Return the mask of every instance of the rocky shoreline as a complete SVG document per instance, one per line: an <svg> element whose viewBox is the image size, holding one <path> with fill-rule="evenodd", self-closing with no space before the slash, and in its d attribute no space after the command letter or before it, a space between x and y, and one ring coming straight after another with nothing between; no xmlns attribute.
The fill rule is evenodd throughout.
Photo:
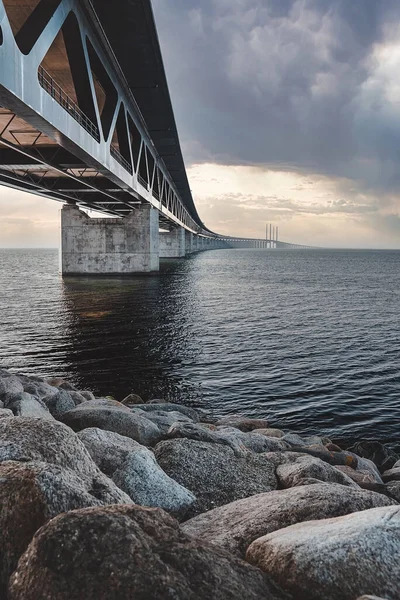
<svg viewBox="0 0 400 600"><path fill-rule="evenodd" d="M354 600L378 597L388 600L400 600L400 457L377 442L360 441L346 450L326 438L285 433L277 423L236 415L220 418L181 405L155 400L145 403L133 393L121 402L108 398L97 398L89 391L79 390L63 379L30 377L0 369L0 598L6 600L259 600Z"/></svg>

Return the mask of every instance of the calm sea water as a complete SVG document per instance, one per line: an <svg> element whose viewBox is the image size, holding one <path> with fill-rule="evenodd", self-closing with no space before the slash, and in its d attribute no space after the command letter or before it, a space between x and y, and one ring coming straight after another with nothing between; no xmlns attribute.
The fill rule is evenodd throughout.
<svg viewBox="0 0 400 600"><path fill-rule="evenodd" d="M166 262L157 276L122 279L61 279L58 273L58 254L56 250L0 250L0 365L30 374L64 376L81 388L121 399L132 390L147 399L159 398L211 409L219 413L242 412L252 416L270 417L272 425L296 431L325 434L341 439L372 438L400 445L400 251L288 251L232 250L211 251L180 260Z"/></svg>

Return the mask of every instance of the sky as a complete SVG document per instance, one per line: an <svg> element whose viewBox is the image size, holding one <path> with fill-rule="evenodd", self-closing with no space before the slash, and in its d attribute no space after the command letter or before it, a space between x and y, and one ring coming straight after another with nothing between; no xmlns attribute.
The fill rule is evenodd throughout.
<svg viewBox="0 0 400 600"><path fill-rule="evenodd" d="M279 227L281 240L320 246L400 248L400 3L396 0L152 0L172 99L191 188L200 216L209 228L230 235L263 237L267 221ZM0 188L0 246L58 246L59 203Z"/></svg>

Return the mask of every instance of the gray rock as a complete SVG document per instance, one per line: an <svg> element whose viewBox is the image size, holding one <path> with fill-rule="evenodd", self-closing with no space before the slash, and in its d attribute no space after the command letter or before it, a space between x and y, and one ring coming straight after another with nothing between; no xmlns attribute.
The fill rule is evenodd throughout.
<svg viewBox="0 0 400 600"><path fill-rule="evenodd" d="M52 416L44 402L37 398L26 392L23 392L18 394L8 396L5 405L7 409L10 409L15 416L33 417L53 420L53 416Z"/></svg>
<svg viewBox="0 0 400 600"><path fill-rule="evenodd" d="M79 392L77 391L70 391L68 392L73 401L76 407L77 406L83 404L81 403L85 403L88 401L86 397Z"/></svg>
<svg viewBox="0 0 400 600"><path fill-rule="evenodd" d="M95 400L95 397L93 393L89 390L79 390L79 394L85 398L85 400L90 401Z"/></svg>
<svg viewBox="0 0 400 600"><path fill-rule="evenodd" d="M129 497L98 469L83 444L72 430L58 421L24 417L0 419L0 462L9 461L16 461L21 462L36 461L45 462L69 469L75 472L83 482L90 493L104 503L121 502L130 501Z"/></svg>
<svg viewBox="0 0 400 600"><path fill-rule="evenodd" d="M89 404L81 408L86 408L91 407L89 408L99 407L103 408L104 407L108 407L114 409L119 409L125 412L130 413L130 409L118 401L110 398L96 398L91 400Z"/></svg>
<svg viewBox="0 0 400 600"><path fill-rule="evenodd" d="M259 567L285 589L299 600L339 600L353 600L367 591L373 595L386 596L394 600L399 598L400 582L399 556L400 522L400 506L388 506L358 512L342 517L317 521L311 521L291 526L269 534L254 541L247 550L246 559L252 564Z"/></svg>
<svg viewBox="0 0 400 600"><path fill-rule="evenodd" d="M381 598L376 596L366 595L365 595L357 599L360 600L389 600L387 599Z"/></svg>
<svg viewBox="0 0 400 600"><path fill-rule="evenodd" d="M256 429L263 429L268 428L268 421L264 419L254 419L248 418L242 415L230 415L219 419L216 423L217 426L231 426L236 428L244 432L248 432L252 431Z"/></svg>
<svg viewBox="0 0 400 600"><path fill-rule="evenodd" d="M197 411L192 408L182 405L174 403L163 403L159 402L157 403L145 403L136 405L130 410L134 411L139 410L147 412L153 412L159 410L169 412L178 412L183 414L190 418L194 422L199 422L199 415Z"/></svg>
<svg viewBox="0 0 400 600"><path fill-rule="evenodd" d="M322 439L318 436L301 436L297 434L292 433L288 433L283 436L282 440L286 442L289 446L298 447L304 447L316 445L322 445Z"/></svg>
<svg viewBox="0 0 400 600"><path fill-rule="evenodd" d="M396 501L400 503L400 481L391 481L385 485L385 489L387 494Z"/></svg>
<svg viewBox="0 0 400 600"><path fill-rule="evenodd" d="M400 467L396 467L398 468L393 468L388 470L383 473L382 478L385 483L392 481L400 481Z"/></svg>
<svg viewBox="0 0 400 600"><path fill-rule="evenodd" d="M11 461L0 464L0 503L1 507L0 516L0 527L2 534L0 538L0 598L6 598L8 578L15 569L19 558L26 549L36 531L50 519L63 512L79 508L102 505L101 501L94 496L78 475L69 469L41 462L33 462L21 463Z"/></svg>
<svg viewBox="0 0 400 600"><path fill-rule="evenodd" d="M118 487L128 494L135 504L151 507L158 507L163 509L180 519L184 518L188 511L196 503L196 498L191 492L168 476L159 466L152 452L142 447L130 453L125 461L113 475L113 481Z"/></svg>
<svg viewBox="0 0 400 600"><path fill-rule="evenodd" d="M144 404L143 400L139 395L132 393L131 393L122 400L121 403L129 407L134 406L140 404Z"/></svg>
<svg viewBox="0 0 400 600"><path fill-rule="evenodd" d="M117 486L129 495L136 504L162 508L177 517L183 518L187 511L196 501L194 495L169 477L159 466L152 452L131 439L114 433L94 428L81 431L78 436L99 468L112 479Z"/></svg>
<svg viewBox="0 0 400 600"><path fill-rule="evenodd" d="M257 429L253 430L253 433L256 433L261 435L265 435L266 437L270 437L281 438L285 435L283 431L279 429L273 428L266 428L262 429Z"/></svg>
<svg viewBox="0 0 400 600"><path fill-rule="evenodd" d="M43 399L45 397L50 397L56 395L58 392L58 388L50 386L50 385L44 382L33 381L32 379L28 378L22 380L24 391L34 396L39 399Z"/></svg>
<svg viewBox="0 0 400 600"><path fill-rule="evenodd" d="M55 419L59 419L66 413L75 407L74 401L68 391L62 389L58 389L60 390L54 395L44 397L43 401Z"/></svg>
<svg viewBox="0 0 400 600"><path fill-rule="evenodd" d="M91 406L92 402L81 405L66 413L62 417L62 421L72 428L75 432L84 429L94 427L114 432L133 439L144 445L151 446L160 441L161 435L159 428L151 421L140 414L135 414L130 411L121 410L119 407L105 406Z"/></svg>
<svg viewBox="0 0 400 600"><path fill-rule="evenodd" d="M288 488L303 484L304 479L312 478L321 481L328 482L357 487L357 484L344 473L318 458L311 456L288 452L284 452L281 456L277 455L280 462L277 466L276 473L280 486L284 488Z"/></svg>
<svg viewBox="0 0 400 600"><path fill-rule="evenodd" d="M388 446L376 440L364 440L356 443L348 449L350 451L361 457L371 460L381 472L392 468L399 459L399 456Z"/></svg>
<svg viewBox="0 0 400 600"><path fill-rule="evenodd" d="M159 509L144 509L136 506L122 507L91 508L73 511L57 517L48 523L36 534L27 550L20 560L16 571L10 579L9 600L36 600L40 599L75 600L168 600L235 600L283 600L283 593L258 570L228 554L193 540L180 531L177 522Z"/></svg>
<svg viewBox="0 0 400 600"><path fill-rule="evenodd" d="M18 377L14 375L8 374L5 376L1 376L0 381L0 401L6 401L9 396L13 396L20 393L24 392L24 388L22 383Z"/></svg>
<svg viewBox="0 0 400 600"><path fill-rule="evenodd" d="M163 470L176 481L196 495L197 501L190 513L192 515L203 512L241 498L276 489L277 483L274 471L274 466L265 456L249 452L243 457L237 457L231 448L219 444L202 442L186 439L174 439L161 442L155 447L155 454L157 461Z"/></svg>
<svg viewBox="0 0 400 600"><path fill-rule="evenodd" d="M188 520L181 527L188 534L205 542L211 543L238 556L244 557L248 546L256 539L267 534L300 522L330 518L368 509L393 504L386 496L355 488L347 487L335 483L331 484L318 482L317 484L255 495L220 507Z"/></svg>
<svg viewBox="0 0 400 600"><path fill-rule="evenodd" d="M0 419L14 417L14 416L13 412L10 409L2 408L0 410Z"/></svg>
<svg viewBox="0 0 400 600"><path fill-rule="evenodd" d="M361 457L355 454L357 461L357 465L356 470L362 473L369 472L375 483L382 484L383 482L382 478L378 469L374 462L366 458Z"/></svg>
<svg viewBox="0 0 400 600"><path fill-rule="evenodd" d="M335 468L346 474L349 477L361 487L365 484L372 484L377 483L375 478L373 474L368 470L363 470L358 468L357 470L347 466L338 465Z"/></svg>
<svg viewBox="0 0 400 600"><path fill-rule="evenodd" d="M179 423L192 423L192 420L187 416L182 413L175 411L164 411L158 410L154 411L142 412L142 415L157 425L160 431L163 435L167 434L172 425Z"/></svg>

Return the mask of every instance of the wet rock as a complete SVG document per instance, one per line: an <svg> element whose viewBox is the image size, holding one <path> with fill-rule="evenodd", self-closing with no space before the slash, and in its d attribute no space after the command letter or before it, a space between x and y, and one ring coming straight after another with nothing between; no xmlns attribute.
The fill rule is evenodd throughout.
<svg viewBox="0 0 400 600"><path fill-rule="evenodd" d="M49 411L45 403L39 399L26 392L24 392L17 394L8 396L4 406L12 411L15 416L33 417L53 420L53 417Z"/></svg>
<svg viewBox="0 0 400 600"><path fill-rule="evenodd" d="M277 483L274 471L274 466L265 456L249 452L242 457L238 457L231 448L219 444L209 443L186 439L174 439L161 442L155 447L155 454L157 461L163 470L176 481L189 490L196 496L197 500L196 504L190 512L192 515L200 513L244 497L276 489Z"/></svg>
<svg viewBox="0 0 400 600"><path fill-rule="evenodd" d="M263 570L299 600L339 600L352 600L367 591L377 595L397 599L400 587L399 550L400 528L400 506L387 506L354 513L337 518L301 523L269 534L254 541L247 550L246 559Z"/></svg>
<svg viewBox="0 0 400 600"><path fill-rule="evenodd" d="M122 410L116 406L104 406L98 405L94 407L91 402L83 404L64 414L61 420L75 431L93 427L115 432L135 440L144 445L152 446L159 441L161 437L161 433L158 427L151 421L140 414L135 414L128 410Z"/></svg>
<svg viewBox="0 0 400 600"><path fill-rule="evenodd" d="M392 468L399 459L399 456L388 446L374 440L365 440L356 443L347 449L350 451L361 457L371 460L378 468L382 472Z"/></svg>
<svg viewBox="0 0 400 600"><path fill-rule="evenodd" d="M129 407L134 406L140 404L144 404L143 400L139 395L132 393L131 393L122 400L121 403Z"/></svg>
<svg viewBox="0 0 400 600"><path fill-rule="evenodd" d="M8 578L15 569L19 558L26 549L36 531L50 519L63 512L79 508L102 505L101 501L95 497L80 478L72 470L41 462L18 463L9 461L0 464L0 503L1 507L0 516L0 529L2 533L0 537L0 597L5 599Z"/></svg>
<svg viewBox="0 0 400 600"><path fill-rule="evenodd" d="M55 419L59 419L66 413L74 408L75 408L75 403L70 394L66 391L62 389L58 389L60 390L54 395L44 397L43 401L49 410L52 415Z"/></svg>
<svg viewBox="0 0 400 600"><path fill-rule="evenodd" d="M79 394L85 398L85 400L90 401L95 400L95 397L93 393L89 390L79 390Z"/></svg>
<svg viewBox="0 0 400 600"><path fill-rule="evenodd" d="M17 376L7 373L6 377L2 375L0 378L0 400L5 401L9 396L13 396L20 393L24 392L24 388L22 383Z"/></svg>
<svg viewBox="0 0 400 600"><path fill-rule="evenodd" d="M174 403L150 402L148 403L140 404L136 405L131 409L134 411L139 410L147 412L153 412L158 410L162 411L171 412L178 412L183 414L190 418L194 422L199 422L199 416L198 412L194 409L186 406Z"/></svg>
<svg viewBox="0 0 400 600"><path fill-rule="evenodd" d="M380 506L387 506L393 503L385 496L356 488L346 487L335 483L329 484L318 482L317 484L255 495L220 507L186 521L182 526L184 532L202 541L214 544L238 556L244 556L247 548L255 539L272 532L300 522L335 517Z"/></svg>
<svg viewBox="0 0 400 600"><path fill-rule="evenodd" d="M78 432L78 436L99 468L107 475L112 478L115 484L126 493L136 504L162 508L179 518L183 518L187 511L194 503L196 499L193 494L169 477L158 465L153 453L133 440L119 435L115 433L92 428Z"/></svg>
<svg viewBox="0 0 400 600"><path fill-rule="evenodd" d="M349 466L353 468L357 468L358 462L356 455L352 453L344 451L330 451L321 443L316 444L289 447L291 452L297 452L310 455L320 459L332 465L340 465ZM281 441L288 444L286 436L284 436Z"/></svg>
<svg viewBox="0 0 400 600"><path fill-rule="evenodd" d="M69 391L69 394L73 401L76 407L77 406L88 401L84 395L77 391Z"/></svg>
<svg viewBox="0 0 400 600"><path fill-rule="evenodd" d="M303 479L312 478L321 481L334 483L338 483L349 486L357 486L357 484L344 473L318 458L311 456L286 452L277 457L279 463L276 469L276 475L279 481L280 486L284 488L288 488L303 484Z"/></svg>
<svg viewBox="0 0 400 600"><path fill-rule="evenodd" d="M67 391L77 391L75 387L64 379L60 377L51 377L45 379L45 382L51 386L66 390Z"/></svg>
<svg viewBox="0 0 400 600"><path fill-rule="evenodd" d="M381 475L376 465L372 461L368 459L354 454L355 458L356 458L357 464L356 470L360 472L366 472L370 473L371 477L374 479L375 483L382 484L383 482Z"/></svg>
<svg viewBox="0 0 400 600"><path fill-rule="evenodd" d="M396 501L400 503L400 481L391 481L385 485L385 492L392 498Z"/></svg>
<svg viewBox="0 0 400 600"><path fill-rule="evenodd" d="M375 477L368 471L358 469L358 471L350 467L346 466L339 465L335 468L344 473L349 477L361 487L364 483L371 484L376 483Z"/></svg>
<svg viewBox="0 0 400 600"><path fill-rule="evenodd" d="M400 467L396 467L398 468L393 468L388 470L383 473L382 478L385 483L392 481L400 481Z"/></svg>
<svg viewBox="0 0 400 600"><path fill-rule="evenodd" d="M282 438L289 446L298 447L304 447L316 445L319 446L323 445L322 438L318 436L301 436L297 434L291 433L287 433Z"/></svg>
<svg viewBox="0 0 400 600"><path fill-rule="evenodd" d="M172 425L181 423L185 424L188 423L192 423L192 420L187 416L180 412L174 411L164 411L159 410L155 411L150 411L141 413L147 418L157 425L160 431L164 435L166 435Z"/></svg>
<svg viewBox="0 0 400 600"><path fill-rule="evenodd" d="M191 599L204 600L281 600L283 595L260 571L226 553L194 541L181 532L176 521L158 509L145 509L132 506L83 509L58 516L42 528L35 536L10 580L9 600L35 600L39 599L76 600L129 600L133 599L160 600L172 599L181 600Z"/></svg>
<svg viewBox="0 0 400 600"><path fill-rule="evenodd" d="M281 438L285 435L284 432L279 429L273 428L264 428L262 429L254 429L253 432L261 435L265 435L267 437Z"/></svg>
<svg viewBox="0 0 400 600"><path fill-rule="evenodd" d="M48 383L42 382L33 381L29 378L24 379L22 380L20 375L20 378L23 385L24 391L36 397L37 398L42 399L46 397L50 397L56 395L58 392L58 388L50 386Z"/></svg>
<svg viewBox="0 0 400 600"><path fill-rule="evenodd" d="M131 501L125 493L118 489L116 485L98 469L83 444L70 428L55 420L51 421L42 419L24 417L0 419L0 462L9 461L16 461L21 462L36 461L45 462L69 469L75 472L83 482L88 490L101 501L105 503Z"/></svg>
<svg viewBox="0 0 400 600"><path fill-rule="evenodd" d="M247 418L242 415L232 415L221 418L217 421L216 425L221 426L231 426L239 429L244 432L249 432L255 429L264 429L268 428L268 421L264 419L255 419Z"/></svg>
<svg viewBox="0 0 400 600"><path fill-rule="evenodd" d="M90 404L82 408L106 407L115 409L119 409L125 412L129 413L131 412L129 408L118 401L110 398L96 398L90 401Z"/></svg>

